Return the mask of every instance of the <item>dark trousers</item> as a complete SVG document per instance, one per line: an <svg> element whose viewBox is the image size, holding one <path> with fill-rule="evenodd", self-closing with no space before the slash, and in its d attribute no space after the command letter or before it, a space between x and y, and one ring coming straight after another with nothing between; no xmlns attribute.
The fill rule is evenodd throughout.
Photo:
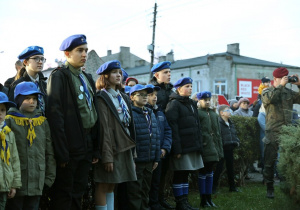
<svg viewBox="0 0 300 210"><path fill-rule="evenodd" d="M0 192L0 210L5 210L6 200L7 202L7 196L8 192Z"/></svg>
<svg viewBox="0 0 300 210"><path fill-rule="evenodd" d="M148 209L149 197L150 185L151 187L152 171L153 163L151 162L147 162L149 163L136 163L136 169L137 181L135 181L127 182L128 196L128 205L130 210L144 210Z"/></svg>
<svg viewBox="0 0 300 210"><path fill-rule="evenodd" d="M69 161L65 168L61 168L58 164L56 172L56 179L53 186L53 192L51 201L50 205L50 209L57 210L81 209L82 201L82 197L86 189L88 183L88 179L89 171L91 166L92 158L92 143L91 136L89 133L86 137L88 144L88 152L84 155L74 157L70 157Z"/></svg>
<svg viewBox="0 0 300 210"><path fill-rule="evenodd" d="M272 141L268 144L265 144L264 147L264 168L263 173L265 182L266 182L268 187L271 188L273 188L274 179L275 167L274 169L277 159L277 155L279 146L277 145L279 144L274 141Z"/></svg>
<svg viewBox="0 0 300 210"><path fill-rule="evenodd" d="M159 190L160 186L161 173L162 165L161 160L158 164L157 168L153 171L151 184L151 188L149 194L149 207L154 206L159 204L158 195Z"/></svg>
<svg viewBox="0 0 300 210"><path fill-rule="evenodd" d="M224 160L226 164L226 168L228 180L229 186L230 188L234 188L235 186L234 178L234 174L233 161L234 161L233 154L233 149L228 149L230 150L224 150L224 159L222 159L217 163L216 170L214 174L214 179L213 184L215 189L217 187L220 176L223 170Z"/></svg>
<svg viewBox="0 0 300 210"><path fill-rule="evenodd" d="M161 169L160 182L159 186L158 199L162 201L163 201L165 197L164 192L165 194L165 188L168 181L170 184L170 178L173 172L174 171L169 170L170 166L170 157L169 155L159 161L161 162Z"/></svg>
<svg viewBox="0 0 300 210"><path fill-rule="evenodd" d="M10 199L7 200L7 203L6 210L37 210L39 209L39 205L40 197L42 196L15 196L14 198Z"/></svg>

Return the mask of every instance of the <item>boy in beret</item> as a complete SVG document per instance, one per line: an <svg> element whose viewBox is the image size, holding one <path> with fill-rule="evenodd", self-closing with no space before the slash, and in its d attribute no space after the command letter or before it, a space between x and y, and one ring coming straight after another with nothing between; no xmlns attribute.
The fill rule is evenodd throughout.
<svg viewBox="0 0 300 210"><path fill-rule="evenodd" d="M137 181L131 181L127 183L129 209L149 209L149 193L151 184L152 174L156 168L160 159L160 147L159 130L156 117L152 110L144 106L147 104L148 94L152 93L153 89L149 87L139 84L137 84L131 88L130 93L130 98L133 104L132 109L133 118L135 127L136 137L136 150L137 156L135 159Z"/></svg>
<svg viewBox="0 0 300 210"><path fill-rule="evenodd" d="M273 70L273 82L274 82L272 86L263 90L262 94L262 98L263 104L265 108L266 113L266 117L265 138L263 139L265 144L264 153L264 172L263 170L264 179L267 185L267 191L266 198L274 198L274 167L277 160L277 154L279 145L279 141L278 137L282 126L292 124L293 104L300 104L300 92L296 92L285 87L288 82L288 76L289 72L285 67L281 67ZM300 87L300 82L297 74L292 76L298 77L298 82L291 83Z"/></svg>
<svg viewBox="0 0 300 210"><path fill-rule="evenodd" d="M220 134L220 128L218 120L218 116L213 109L210 108L211 102L211 92L207 91L204 91L197 94L198 102L200 106L198 110L198 114L202 133L202 138L203 150L202 155L204 167L199 170L198 180L199 190L200 195L201 199L200 207L216 207L211 198L213 183L213 169L217 162L223 158L223 151L222 140Z"/></svg>
<svg viewBox="0 0 300 210"><path fill-rule="evenodd" d="M156 170L154 170L151 183L151 189L149 195L149 205L152 210L160 210L162 207L159 202L158 196L160 188L164 188L164 186L160 185L160 180L166 177L161 177L162 164L161 163L163 159L170 154L171 147L172 143L172 132L170 127L164 114L159 108L156 103L157 103L157 95L160 90L160 87L150 84L146 86L149 87L153 89L152 93L148 94L148 102L145 106L151 109L152 109L157 119L158 126L160 131L160 147L161 153L160 157L161 159L158 163Z"/></svg>
<svg viewBox="0 0 300 210"><path fill-rule="evenodd" d="M47 94L46 86L47 86L46 82L47 78L45 77L44 76L42 72L44 64L47 61L44 57L44 50L42 47L36 46L30 46L21 52L21 53L18 57L19 60L23 63L23 67L18 73L20 77L20 78L13 82L11 85L8 96L11 101L14 101L14 92L16 85L17 85L22 82L31 82L35 83L39 91L40 91L44 94L38 96L39 105L38 106L41 110L45 117L45 113L47 101Z"/></svg>
<svg viewBox="0 0 300 210"><path fill-rule="evenodd" d="M16 189L18 189L22 186L21 179L20 162L14 133L12 132L10 127L6 125L5 119L7 111L9 107L15 107L16 105L12 102L8 101L8 97L4 93L0 92L0 158L1 156L0 163L0 171L1 175L0 190L0 209L5 209L7 198L13 198L16 193Z"/></svg>
<svg viewBox="0 0 300 210"><path fill-rule="evenodd" d="M79 34L70 36L63 41L59 49L63 51L67 60L66 65L53 70L49 78L47 90L49 98L48 107L48 117L52 135L57 163L57 177L54 184L53 196L51 206L54 209L81 209L82 197L85 191L88 181L88 176L91 165L98 162L99 154L98 116L96 107L95 86L91 76L82 71L81 68L86 63L88 48L85 35Z"/></svg>
<svg viewBox="0 0 300 210"><path fill-rule="evenodd" d="M167 61L166 61L155 64L152 68L151 71L153 73L153 77L150 81L150 84L160 87L161 89L157 94L157 105L161 111L165 112L166 107L169 100L169 96L175 91L172 90L173 86L170 81L171 81L171 62ZM164 208L169 209L173 209L174 207L170 205L164 197L164 187L167 180L165 180L166 176L169 171L169 158L168 155L165 159L161 160L162 167L162 171L161 178L162 176L161 185L162 186L159 191L159 197L160 203Z"/></svg>
<svg viewBox="0 0 300 210"><path fill-rule="evenodd" d="M8 200L7 205L7 209L11 210L20 209L38 209L41 196L44 188L48 188L52 186L55 178L56 166L56 162L54 158L54 154L49 125L46 118L42 114L41 110L37 109L38 101L38 95L42 94L33 82L21 82L15 88L15 100L18 108L13 107L9 109L6 119L7 124L15 134L17 148L20 159L22 187L16 191L16 196L13 198Z"/></svg>

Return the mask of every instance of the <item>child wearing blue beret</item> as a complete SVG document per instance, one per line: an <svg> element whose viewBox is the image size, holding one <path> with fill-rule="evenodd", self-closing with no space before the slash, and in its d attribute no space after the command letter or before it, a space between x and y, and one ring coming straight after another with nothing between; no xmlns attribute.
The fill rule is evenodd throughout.
<svg viewBox="0 0 300 210"><path fill-rule="evenodd" d="M46 62L46 58L44 56L44 50L42 47L36 46L30 46L23 50L18 57L19 60L23 63L23 67L18 73L18 79L12 83L9 92L9 99L14 102L14 92L16 85L17 85L22 82L33 82L37 87L39 91L43 93L43 95L39 95L38 98L39 104L38 106L41 110L45 117L45 113L47 101L46 79L41 71L43 70L44 63Z"/></svg>
<svg viewBox="0 0 300 210"><path fill-rule="evenodd" d="M153 92L153 88L148 87L140 84L137 84L131 88L130 93L130 98L133 104L132 108L133 112L133 116L136 134L136 150L137 156L135 159L137 181L127 182L128 193L129 209L149 209L149 194L152 176L153 171L157 169L156 168L160 159L160 145L159 130L156 117L152 110L146 107L148 96L148 94Z"/></svg>
<svg viewBox="0 0 300 210"><path fill-rule="evenodd" d="M42 114L41 110L37 109L38 101L38 95L42 94L33 82L22 82L17 85L15 89L15 100L18 108L13 107L9 109L6 119L7 124L15 134L17 147L20 159L22 188L16 190L16 196L13 198L8 200L7 205L7 209L38 209L40 199L44 187L50 188L55 180L56 166L56 162L54 158L54 154L49 125L46 119Z"/></svg>
<svg viewBox="0 0 300 210"><path fill-rule="evenodd" d="M13 102L8 101L8 97L4 93L0 92L0 158L1 156L0 163L0 209L5 209L7 198L13 198L16 193L16 189L18 189L22 186L21 179L20 163L16 143L15 136L13 132L10 127L6 125L5 119L7 111L10 106L16 106Z"/></svg>
<svg viewBox="0 0 300 210"><path fill-rule="evenodd" d="M163 187L165 176L161 177L162 167L162 161L165 160L166 156L169 156L171 148L172 142L172 132L170 127L164 114L159 108L156 103L157 103L157 95L160 90L160 87L150 84L146 86L153 88L153 92L149 94L148 95L148 102L145 106L151 109L152 109L157 119L157 121L160 133L160 147L161 153L160 157L161 159L158 163L158 167L154 170L151 183L151 189L149 195L149 205L151 209L161 209L161 207L159 201L159 191L164 189L164 185ZM161 181L161 179L163 184L161 185L160 186Z"/></svg>
<svg viewBox="0 0 300 210"><path fill-rule="evenodd" d="M211 102L211 92L207 91L204 91L197 94L198 101L199 106L198 113L200 121L201 128L202 134L202 142L204 146L202 156L204 164L204 168L199 169L198 179L198 183L199 191L201 197L201 201L200 205L202 208L207 207L216 207L211 198L213 183L213 169L217 162L223 158L223 151L222 140L220 134L220 128L218 118L218 116L214 110L210 108Z"/></svg>
<svg viewBox="0 0 300 210"><path fill-rule="evenodd" d="M100 128L100 144L101 160L95 165L94 174L94 180L96 184L95 198L96 210L105 209L114 210L114 194L113 192L116 184L137 180L136 179L135 169L132 150L135 146L135 134L131 107L129 99L127 95L120 91L122 86L122 74L121 65L119 61L115 60L113 61L109 61L100 66L96 73L100 75L96 82L97 94Z"/></svg>
<svg viewBox="0 0 300 210"><path fill-rule="evenodd" d="M165 112L169 124L172 130L171 166L170 167L174 170L173 183L173 193L175 197L176 205L176 209L192 209L191 205L188 202L188 195L189 191L188 176L190 172L203 168L203 163L201 155L202 147L202 138L196 102L189 98L192 92L192 84L193 80L189 77L183 77L173 84L177 92L170 94L170 99Z"/></svg>
<svg viewBox="0 0 300 210"><path fill-rule="evenodd" d="M57 174L53 189L53 196L50 202L52 209L81 209L82 201L82 197L88 184L88 178L90 169L93 164L97 163L100 156L99 145L100 140L98 114L97 112L95 83L90 75L81 70L85 64L88 54L88 48L86 36L82 34L77 34L68 37L63 41L59 49L63 52L66 59L65 65L57 68L53 70L49 78L47 87L48 95L48 104L47 115L51 130L57 163Z"/></svg>

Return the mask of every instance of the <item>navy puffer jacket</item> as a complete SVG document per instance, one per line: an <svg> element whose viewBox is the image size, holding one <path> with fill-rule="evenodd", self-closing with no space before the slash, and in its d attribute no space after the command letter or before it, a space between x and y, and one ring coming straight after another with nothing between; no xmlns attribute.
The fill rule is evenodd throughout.
<svg viewBox="0 0 300 210"><path fill-rule="evenodd" d="M153 161L158 162L160 159L160 145L159 130L156 118L153 112L154 111L149 108L146 107L142 108L144 109L134 106L132 106L132 110L135 128L136 134L136 147L137 157L134 162L149 162ZM143 112L143 110L147 110L150 116L151 116L152 128L152 133L151 138L149 132L147 119L146 118Z"/></svg>

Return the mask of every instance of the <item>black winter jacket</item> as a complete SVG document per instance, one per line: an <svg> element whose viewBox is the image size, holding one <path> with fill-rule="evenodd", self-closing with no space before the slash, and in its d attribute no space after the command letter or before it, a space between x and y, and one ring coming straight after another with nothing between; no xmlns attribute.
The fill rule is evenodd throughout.
<svg viewBox="0 0 300 210"><path fill-rule="evenodd" d="M148 114L151 116L152 128L152 133L151 137L150 137L147 120L143 112L142 108L136 107L137 106L132 106L132 111L135 128L136 134L136 147L137 157L134 162L149 162L153 161L158 162L160 161L160 143L159 130L155 114L152 112L154 111L149 108L145 107L143 108L148 110Z"/></svg>
<svg viewBox="0 0 300 210"><path fill-rule="evenodd" d="M64 163L69 161L70 157L84 155L88 152L88 146L85 137L85 132L82 123L82 121L78 107L75 89L72 80L71 72L67 66L53 70L49 78L47 89L48 89L48 105L46 106L53 144L57 162L60 163ZM93 143L93 158L100 158L100 141L98 133L99 131L99 118L91 130ZM93 79L87 74L83 72L88 80L95 94L96 91ZM98 115L96 96L93 94L93 102Z"/></svg>
<svg viewBox="0 0 300 210"><path fill-rule="evenodd" d="M219 120L220 126L221 134L223 145L223 150L229 150L234 148L239 145L240 141L237 136L235 127L233 123L230 119L228 119L229 125L229 126L226 124L224 120L220 117L219 116Z"/></svg>
<svg viewBox="0 0 300 210"><path fill-rule="evenodd" d="M167 106L166 111L166 115L167 119L172 131L172 146L171 153L175 154L184 154L196 151L202 152L202 137L200 125L196 103L188 97L184 97L179 95L173 92L170 96L170 101Z"/></svg>
<svg viewBox="0 0 300 210"><path fill-rule="evenodd" d="M165 84L163 83L159 84L154 76L149 82L155 86L159 86L161 88L160 91L157 92L157 105L164 113L169 100L169 96L172 95L170 94L175 92L172 90L173 86L172 84Z"/></svg>
<svg viewBox="0 0 300 210"><path fill-rule="evenodd" d="M16 85L17 85L22 82L33 82L26 71L25 72L22 77L12 83L9 90L9 94L8 96L10 101L11 101L15 102L14 97L14 92ZM41 72L38 73L39 77L39 85L40 91L44 94L43 97L44 100L47 107L47 99L48 101L47 92L47 82L46 84L47 77L44 77L43 73Z"/></svg>
<svg viewBox="0 0 300 210"><path fill-rule="evenodd" d="M8 88L4 86L0 83L0 92L2 92L6 94L7 96L8 94Z"/></svg>

